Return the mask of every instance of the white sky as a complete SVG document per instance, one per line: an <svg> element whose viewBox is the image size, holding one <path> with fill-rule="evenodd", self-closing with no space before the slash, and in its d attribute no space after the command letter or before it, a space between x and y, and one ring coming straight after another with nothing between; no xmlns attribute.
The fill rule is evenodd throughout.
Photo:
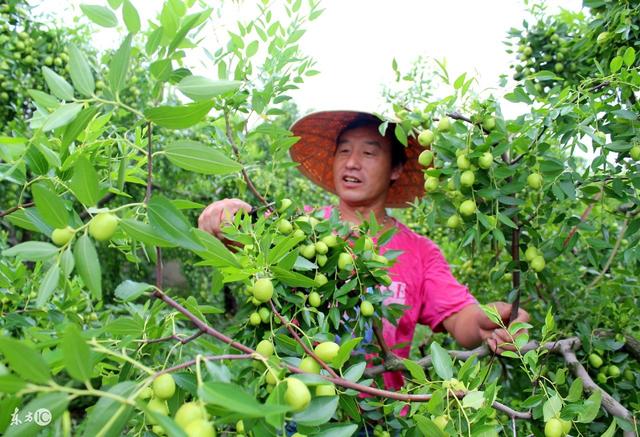
<svg viewBox="0 0 640 437"><path fill-rule="evenodd" d="M478 90L496 88L501 73L510 73L509 66L513 58L505 52L503 42L510 27L520 27L526 15L523 0L453 0L443 1L421 0L324 0L321 4L325 11L321 17L307 25L307 32L299 42L304 52L313 56L321 73L306 80L292 96L303 114L312 109L356 109L374 111L382 109L381 84L393 82L391 63L394 56L398 61L401 71L407 71L411 62L421 55L447 60L450 75L453 79L463 72L475 75L479 82ZM227 11L221 20L215 17L211 25L218 25L229 17L229 25L235 30L235 19L244 16L253 16L256 10L253 1L245 0L237 2L223 2ZM68 0L64 3L50 0L42 3L38 9L54 13L63 21L80 14L78 6L80 0ZM123 38L116 31L102 29L94 25L93 44L100 49L116 47ZM143 20L154 18L162 3L157 0L132 0ZM552 10L561 6L570 10L580 10L582 0L547 0ZM81 2L106 5L106 0L86 0Z"/></svg>

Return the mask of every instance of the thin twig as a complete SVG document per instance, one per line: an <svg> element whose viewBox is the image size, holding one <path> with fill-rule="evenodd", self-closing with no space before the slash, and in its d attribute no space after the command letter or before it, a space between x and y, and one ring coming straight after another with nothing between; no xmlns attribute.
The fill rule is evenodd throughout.
<svg viewBox="0 0 640 437"><path fill-rule="evenodd" d="M617 239L612 250L610 255L607 260L603 268L600 272L598 276L594 278L592 282L586 286L585 291L589 290L597 284L604 276L609 269L619 249L624 235L627 229L629 222L628 216L623 223Z"/></svg>
<svg viewBox="0 0 640 437"><path fill-rule="evenodd" d="M152 126L151 122L147 122L147 182L146 193L144 202L146 205L149 201L152 193L152 186L153 188L152 179L153 175L152 174L153 167L152 158Z"/></svg>
<svg viewBox="0 0 640 437"><path fill-rule="evenodd" d="M224 113L226 129L226 133L233 150L235 156L238 160L240 157L240 153L232 133L230 121L228 112L225 111ZM243 167L241 171L244 179L251 192L258 198L261 203L268 207L269 203L258 191L250 178L247 173L245 168ZM269 208L270 212L273 209Z"/></svg>
<svg viewBox="0 0 640 437"><path fill-rule="evenodd" d="M207 361L234 360L247 359L252 359L255 357L251 354L224 354L226 355L210 356L204 356L200 357L200 360ZM154 375L154 378L163 374L169 373L189 367L197 363L197 359L193 359L184 363L168 368L162 370L158 372Z"/></svg>
<svg viewBox="0 0 640 437"><path fill-rule="evenodd" d="M600 192L596 193L596 194L593 198L593 202L588 206L582 214L580 218L580 222L573 227L563 242L563 247L566 247L573 236L577 231L579 225L588 217L596 202L599 201L603 193L604 185L603 185Z"/></svg>
<svg viewBox="0 0 640 437"><path fill-rule="evenodd" d="M20 209L23 209L28 208L35 205L35 203L33 202L27 202L27 203L15 206L8 209L4 211L0 211L0 218L1 218L14 212Z"/></svg>
<svg viewBox="0 0 640 437"><path fill-rule="evenodd" d="M159 343L167 341L174 340L184 345L196 339L205 333L203 331L199 331L194 334L188 337L184 338L179 337L177 334L173 334L173 335L160 338L140 340L141 343L148 344L152 344Z"/></svg>

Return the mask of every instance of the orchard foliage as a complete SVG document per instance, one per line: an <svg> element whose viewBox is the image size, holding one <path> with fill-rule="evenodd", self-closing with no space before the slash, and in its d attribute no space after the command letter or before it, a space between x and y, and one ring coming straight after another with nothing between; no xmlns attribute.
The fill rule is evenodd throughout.
<svg viewBox="0 0 640 437"><path fill-rule="evenodd" d="M637 15L631 2L586 2L592 13L548 16L537 10L536 24L509 34L528 49L516 82L505 95L506 101L528 105L520 117L504 117L500 98L474 94L474 79L463 74L452 80L443 62L431 71L419 62L404 74L393 62L401 90L386 92L398 123L395 133L402 142L414 134L423 146L426 197L404 213L408 224L438 241L454 264L454 271L481 300L517 300L532 313L533 323L505 326L514 338L516 350L495 358L484 348L463 352L444 349L446 338L421 332L409 361L398 358L381 339L381 318L396 323L404 307L386 303L387 268L399 254L382 248L392 233L382 233L374 218L356 229L305 205L321 205L304 180L294 177L286 154L295 140L286 129L296 114L289 94L315 73L312 59L300 52L298 42L321 10L315 1L260 2L255 18L226 29L226 44L213 46L206 36L222 10L196 6L194 1L166 0L155 20L143 25L131 0L109 0L108 5L80 5L91 26L118 27L125 32L115 51L97 55L80 44L68 45L68 68L47 67L47 56L36 63L29 115L8 104L0 114L24 119L0 139L2 188L17 194L2 213L0 276L0 427L6 435L291 435L392 435L593 435L637 432L638 392L638 284L639 244L638 108L635 98L640 82L634 46ZM229 196L252 197L253 211L228 220L225 243L194 227L195 217L207 201ZM168 253L182 256L200 285L182 294L163 285L163 261ZM383 390L382 371L404 370L407 384L398 392ZM188 56L201 48L208 54L204 73L189 67ZM45 427L24 418L43 407L49 410L52 422ZM8 29L12 38L27 30L13 23ZM572 68L555 71L560 55ZM441 84L452 87L446 96L435 95ZM490 307L487 315L504 326Z"/></svg>

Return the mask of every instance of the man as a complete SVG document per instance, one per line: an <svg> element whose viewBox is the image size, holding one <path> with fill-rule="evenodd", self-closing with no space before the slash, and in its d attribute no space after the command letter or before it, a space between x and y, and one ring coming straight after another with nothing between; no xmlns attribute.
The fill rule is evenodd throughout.
<svg viewBox="0 0 640 437"><path fill-rule="evenodd" d="M498 352L508 349L512 339L508 333L489 320L467 288L456 281L438 247L428 239L413 232L401 223L387 215L386 207L405 207L409 201L422 195L422 170L418 164L419 145L411 138L407 149L397 140L390 124L384 136L378 131L382 121L371 114L349 111L330 111L311 114L297 121L292 127L292 132L301 139L290 149L293 160L300 163L300 171L315 183L339 196L338 209L341 219L358 225L373 212L378 223L382 223L385 230L395 226L397 232L381 251L392 250L403 251L389 271L393 282L389 288L394 294L386 303L399 303L409 306L396 327L384 322L383 336L390 346L402 343L408 346L393 351L407 358L416 323L429 325L434 331L447 330L463 347L473 348L485 341L491 349ZM227 199L210 204L199 217L199 227L221 238L220 225L239 209L250 210L250 205L238 199ZM400 373L385 373L385 386L396 389L403 385ZM502 302L491 303L506 323L509 318L512 305ZM520 308L516 321L527 322L530 316ZM324 209L327 216L332 212L330 207Z"/></svg>

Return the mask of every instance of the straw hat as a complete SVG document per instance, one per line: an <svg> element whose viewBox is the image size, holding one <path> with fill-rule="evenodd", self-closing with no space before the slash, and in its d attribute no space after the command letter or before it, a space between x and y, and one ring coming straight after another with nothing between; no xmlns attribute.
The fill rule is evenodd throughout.
<svg viewBox="0 0 640 437"><path fill-rule="evenodd" d="M291 147L290 152L292 159L300 164L299 169L310 180L329 192L337 194L333 180L333 161L337 137L344 128L357 118L364 117L378 119L380 118L370 113L354 111L323 111L306 115L294 123L291 128L294 135L300 137L299 141ZM385 206L393 208L402 208L410 205L406 204L424 195L423 185L424 181L423 170L418 162L418 156L422 150L415 137L409 137L408 146L405 150L407 159L400 177L393 184L389 189ZM391 122L387 128L387 133L393 135L394 128Z"/></svg>

